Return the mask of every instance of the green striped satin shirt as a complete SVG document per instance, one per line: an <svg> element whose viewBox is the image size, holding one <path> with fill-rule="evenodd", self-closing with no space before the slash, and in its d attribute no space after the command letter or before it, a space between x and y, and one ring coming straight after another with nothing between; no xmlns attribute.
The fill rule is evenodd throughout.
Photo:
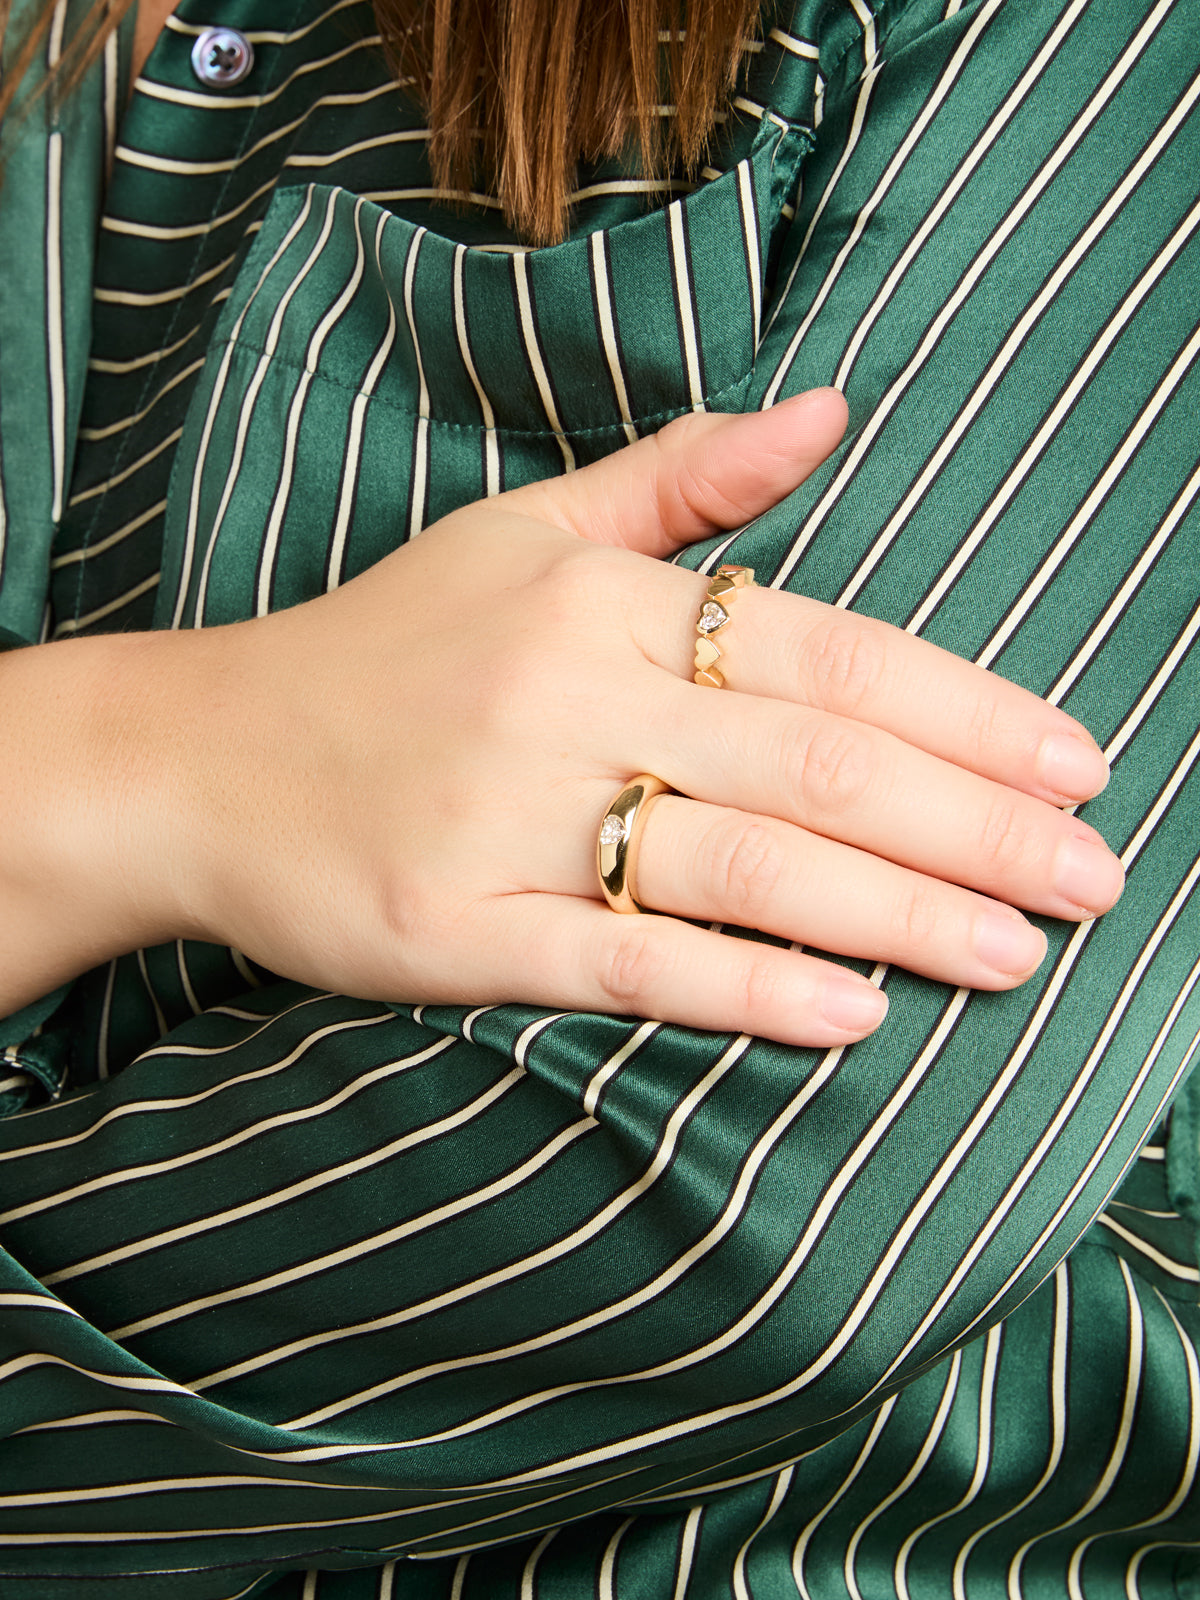
<svg viewBox="0 0 1200 1600"><path fill-rule="evenodd" d="M126 106L128 29L74 98L9 130L0 211L0 626L18 639L226 622L294 604L342 582L459 504L593 460L692 408L749 409L818 383L845 389L852 425L831 461L777 509L683 559L751 563L763 580L891 620L1059 702L1095 732L1114 765L1110 788L1084 811L1124 858L1129 890L1102 923L1046 925L1051 955L1014 993L964 993L887 969L888 1023L854 1048L821 1053L617 1016L369 1004L287 983L234 951L184 942L130 953L0 1029L0 1596L32 1600L718 1600L1194 1600L1200 1593L1200 1099L1186 1084L1200 1034L1200 0L770 0L700 182L649 183L620 161L579 172L573 235L556 249L523 250L490 196L445 197L430 186L421 114L390 79L364 0L182 0ZM243 29L257 56L243 84L214 90L189 65L196 35L212 22ZM86 5L63 0L45 46L52 58Z"/></svg>

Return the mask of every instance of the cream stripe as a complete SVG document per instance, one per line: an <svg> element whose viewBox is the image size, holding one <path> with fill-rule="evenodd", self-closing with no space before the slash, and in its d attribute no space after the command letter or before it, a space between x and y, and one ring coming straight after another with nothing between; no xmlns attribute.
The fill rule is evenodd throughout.
<svg viewBox="0 0 1200 1600"><path fill-rule="evenodd" d="M1088 0L1077 0L1077 4L1065 13L997 111L956 168L955 172L893 266L858 324L841 360L834 381L836 388L845 388L863 345L912 263L928 242L984 159L988 156L1045 71L1051 66L1061 44Z"/></svg>
<svg viewBox="0 0 1200 1600"><path fill-rule="evenodd" d="M99 542L54 558L50 564L52 570L59 570L104 553L164 513L168 502L164 498L148 508L130 522L126 523Z"/></svg>
<svg viewBox="0 0 1200 1600"><path fill-rule="evenodd" d="M422 530L428 479L428 436L430 412L430 399L414 310L413 289L417 262L422 241L428 231L422 227L414 232L406 257L404 279L404 305L419 382L418 413L411 480L411 507L407 537L414 538Z"/></svg>
<svg viewBox="0 0 1200 1600"><path fill-rule="evenodd" d="M267 30L244 30L244 36L253 44L274 44L285 45L295 43L322 25L331 17L348 7L356 7L361 4L361 0L338 0L312 21L298 29L286 32ZM167 18L165 27L177 33L194 37L205 31L207 25L189 24L172 15Z"/></svg>
<svg viewBox="0 0 1200 1600"><path fill-rule="evenodd" d="M318 109L338 105L359 105L384 95L394 94L396 86L390 79L365 91L324 95L320 97L299 117L272 130L235 157L216 161L197 161L163 157L151 152L143 152L120 144L116 151L116 158L127 164L158 173L183 176L202 176L234 172L272 144L285 139L304 125Z"/></svg>
<svg viewBox="0 0 1200 1600"><path fill-rule="evenodd" d="M0 1307L27 1308L57 1312L81 1319L80 1313L72 1307L57 1299L48 1296L31 1293L9 1292L0 1294Z"/></svg>
<svg viewBox="0 0 1200 1600"><path fill-rule="evenodd" d="M183 431L181 427L172 431L145 454L119 473L88 489L74 494L68 504L72 507L89 499L97 497L122 484L179 441Z"/></svg>
<svg viewBox="0 0 1200 1600"><path fill-rule="evenodd" d="M16 1494L0 1494L0 1508L9 1508L96 1502L187 1491L242 1489L246 1488L287 1490L294 1488L320 1489L328 1494L394 1493L392 1486L363 1484L333 1485L327 1481L272 1477L266 1474L228 1474L142 1480L95 1486L73 1485L64 1489Z"/></svg>
<svg viewBox="0 0 1200 1600"><path fill-rule="evenodd" d="M427 143L430 136L428 128L400 130L364 139L330 152L318 153L295 152L286 157L283 163L283 168L321 168L343 161L366 151L410 143Z"/></svg>
<svg viewBox="0 0 1200 1600"><path fill-rule="evenodd" d="M892 1577L900 1600L911 1600L907 1571L913 1548L926 1533L961 1513L977 1499L985 1483L990 1462L992 1445L993 1405L996 1373L1002 1339L1002 1324L989 1330L985 1340L979 1394L976 1457L972 1478L960 1499L951 1507L924 1521L905 1538L896 1556Z"/></svg>
<svg viewBox="0 0 1200 1600"><path fill-rule="evenodd" d="M202 355L175 374L157 390L144 408L138 412L123 418L103 428L81 428L78 435L82 439L94 442L103 440L130 429L138 424L170 393L200 370L205 362Z"/></svg>
<svg viewBox="0 0 1200 1600"><path fill-rule="evenodd" d="M1046 1465L1034 1486L1014 1505L973 1531L958 1552L952 1574L953 1600L968 1600L965 1581L966 1567L975 1546L988 1534L1020 1514L1053 1483L1061 1462L1066 1436L1067 1410L1066 1393L1070 1298L1069 1274L1065 1263L1060 1263L1054 1274L1054 1311L1050 1371L1051 1440Z"/></svg>
<svg viewBox="0 0 1200 1600"><path fill-rule="evenodd" d="M563 456L564 468L567 472L574 470L576 464L573 450L565 435L556 407L548 375L541 352L534 320L531 292L528 275L528 252L522 251L513 255L512 259L522 335L528 359L541 399L544 410Z"/></svg>
<svg viewBox="0 0 1200 1600"><path fill-rule="evenodd" d="M185 997L193 1016L199 1016L203 1010L193 986L187 962L185 941L181 938L175 939L176 960L180 981Z"/></svg>
<svg viewBox="0 0 1200 1600"><path fill-rule="evenodd" d="M1086 1501L1073 1515L1026 1540L1020 1545L1010 1560L1007 1577L1008 1600L1022 1600L1021 1571L1028 1552L1041 1542L1081 1521L1109 1496L1127 1452L1143 1370L1144 1350L1144 1320L1130 1271L1126 1262L1118 1256L1117 1263L1127 1295L1128 1329L1126 1353L1126 1370L1122 1404L1116 1437L1103 1471ZM1072 1600L1082 1600L1079 1584L1079 1566L1088 1540L1076 1550L1068 1571L1068 1592Z"/></svg>
<svg viewBox="0 0 1200 1600"><path fill-rule="evenodd" d="M609 1446L555 1463L558 1471L605 1461L671 1439L679 1438L784 1400L808 1385L837 1358L856 1333L911 1238L958 1165L957 1154L974 1144L974 1131L988 1120L1007 1084L1040 1031L1040 1017L1063 981L1069 961L1060 960L1053 985L1044 998L1016 1053L1010 1057L1003 1073L924 1191L919 1204L911 1208L884 1255L861 1292L850 1315L843 1322L831 1343L794 1379L772 1391L736 1405L727 1406L679 1420L676 1424L613 1442ZM1089 1071L1081 1073L1060 1113L1006 1193L1004 1204L997 1208L935 1304L871 1392L880 1387L900 1365L934 1320L1024 1187L1041 1155L1053 1140L1055 1125L1062 1123L1078 1099L1096 1065L1106 1040L1102 1040L1089 1058ZM682 1359L653 1368L598 1380L594 1386L662 1376L713 1353L724 1341L713 1341L707 1350L697 1351ZM734 1333L744 1333L750 1318L778 1296L783 1275L734 1328ZM584 1385L563 1386L559 1390L528 1398L517 1406L504 1408L507 1414ZM542 1469L511 1478L492 1481L496 1487L534 1481L550 1469ZM1172 910L1158 927L1153 947L1161 940L1184 898L1182 890ZM1140 976L1140 970L1134 973L1123 991L1118 1007L1126 1003ZM1087 930L1076 936L1064 956L1081 948ZM1111 1125L1109 1143L1124 1121L1120 1112ZM477 1422L451 1431L456 1436L482 1424ZM1120 1012L1116 1008L1108 1020L1114 1029ZM1130 1105L1137 1091L1137 1084L1129 1092L1127 1099ZM1150 1062L1145 1063L1138 1082L1149 1072ZM1093 1160L1098 1164L1106 1144ZM1149 957L1149 949L1143 952L1143 964ZM1027 1256L1025 1265L1034 1257L1035 1251ZM1193 872L1200 874L1200 861Z"/></svg>
<svg viewBox="0 0 1200 1600"><path fill-rule="evenodd" d="M168 241L210 236L241 216L265 195L275 190L279 179L273 178L253 191L235 207L221 215L209 217L192 224L173 226L158 225L137 221L129 221L105 215L100 225L104 230L119 235L161 241ZM128 368L110 367L95 370L128 370Z"/></svg>
<svg viewBox="0 0 1200 1600"><path fill-rule="evenodd" d="M329 592L339 585L344 565L346 544L355 500L367 406L393 349L398 324L394 301L387 289L388 324L383 339L373 357L362 384L352 403L350 424L332 536L328 555L326 588ZM382 214L377 220L374 237L374 249L379 284L385 283L380 251L381 240L388 218Z"/></svg>
<svg viewBox="0 0 1200 1600"><path fill-rule="evenodd" d="M1177 999L1097 1148L1031 1247L964 1331L969 1332L986 1319L1030 1267L1070 1211L1120 1131L1170 1033L1186 998L1200 977L1199 961ZM989 1241L1032 1175L1034 1166L1053 1144L1055 1136L1075 1107L1101 1057L1108 1038L1102 1035L1058 1113L1006 1192L1004 1203L997 1208L879 1384L883 1384L913 1351L974 1266ZM1155 929L1139 960L1140 968L1146 966L1173 923L1200 875L1200 862ZM1105 1025L1114 1032L1136 990L1139 974L1126 982ZM1184 1072L1191 1055L1190 1049L1168 1087L1168 1096ZM1087 934L1073 942L1080 949Z"/></svg>
<svg viewBox="0 0 1200 1600"><path fill-rule="evenodd" d="M520 1600L536 1600L534 1581L537 1566L545 1550L560 1530L554 1527L538 1543L528 1557L523 1568L521 1577Z"/></svg>
<svg viewBox="0 0 1200 1600"><path fill-rule="evenodd" d="M628 443L635 443L639 437L632 421L630 405L619 353L610 283L605 251L605 236L601 229L591 235L589 242L590 261L603 349L622 421L624 434Z"/></svg>
<svg viewBox="0 0 1200 1600"><path fill-rule="evenodd" d="M855 1460L832 1494L802 1528L793 1546L791 1558L792 1577L801 1600L815 1600L807 1584L805 1565L808 1548L819 1527L848 1492L863 1470L871 1456L897 1402L897 1397L893 1396L877 1411L867 1436Z"/></svg>
<svg viewBox="0 0 1200 1600"><path fill-rule="evenodd" d="M814 211L783 290L776 298L775 308L767 324L767 332L771 329L788 299L816 228L857 146L864 128L871 97L878 78L878 72L867 75L861 83L844 148ZM801 324L794 341L797 349L825 299L831 291L845 261L840 252L818 294L818 300ZM820 127L823 117L824 81L818 75L814 112L814 127ZM777 395L768 392L763 408L773 403ZM843 245L842 249L847 256L852 246Z"/></svg>
<svg viewBox="0 0 1200 1600"><path fill-rule="evenodd" d="M484 425L484 451L485 491L487 498L498 494L500 489L500 455L493 408L480 380L470 346L466 317L465 300L464 269L467 247L461 244L455 246L453 273L453 285L456 334L460 355L478 399Z"/></svg>
<svg viewBox="0 0 1200 1600"><path fill-rule="evenodd" d="M583 1109L588 1116L594 1115L601 1093L620 1069L637 1052L662 1028L662 1024L654 1021L644 1021L636 1028L624 1045L598 1067L588 1083L583 1100Z"/></svg>
<svg viewBox="0 0 1200 1600"><path fill-rule="evenodd" d="M115 29L106 40L103 53L103 110L105 149L104 159L106 179L110 176L114 158L119 118L119 66L118 35Z"/></svg>
<svg viewBox="0 0 1200 1600"><path fill-rule="evenodd" d="M59 1417L13 1429L13 1435L60 1431L129 1421L156 1426L177 1426L159 1413L134 1409L110 1409Z"/></svg>
<svg viewBox="0 0 1200 1600"><path fill-rule="evenodd" d="M754 1542L774 1519L787 1495L795 1469L790 1466L779 1474L766 1510L756 1526L740 1547L734 1561L732 1573L732 1584L735 1600L752 1600L746 1577L746 1564L750 1549Z"/></svg>
<svg viewBox="0 0 1200 1600"><path fill-rule="evenodd" d="M304 204L262 272L234 326L222 356L203 424L191 486L185 538L171 627L176 630L180 627L190 585L195 556L201 488L212 432L223 396L238 336L250 309L274 268L308 220L315 191L309 187ZM244 428L245 416L243 407L231 470L236 473L244 446ZM230 482L227 478L218 521L230 492ZM206 551L202 585L209 557Z"/></svg>
<svg viewBox="0 0 1200 1600"><path fill-rule="evenodd" d="M1106 746L1106 755L1111 765L1152 714L1156 702L1166 685L1183 664L1188 651L1200 631L1200 605L1197 605L1185 627L1135 705Z"/></svg>
<svg viewBox="0 0 1200 1600"><path fill-rule="evenodd" d="M62 133L55 131L49 135L47 150L47 191L46 206L45 287L47 310L47 355L52 463L52 521L61 522L66 468L66 388L63 321L64 317L62 266ZM65 0L60 0L53 22L52 62L57 55L65 13Z"/></svg>
<svg viewBox="0 0 1200 1600"><path fill-rule="evenodd" d="M1200 492L1200 468L1199 466L1170 508L1166 516L1155 531L1154 536L1126 576L1094 626L1073 656L1047 699L1052 704L1059 704L1086 668L1142 582L1175 533L1180 523Z"/></svg>
<svg viewBox="0 0 1200 1600"><path fill-rule="evenodd" d="M197 1093L154 1100L128 1101L108 1110L87 1128L71 1136L0 1151L0 1161L16 1160L31 1155L43 1155L82 1143L113 1123L129 1116L186 1109L231 1090L286 1070L317 1044L343 1031L397 1021L394 1012L383 1010L364 1018L355 1018L323 1027L306 1036L281 1059L245 1073L224 1079ZM304 1008L323 1002L331 1002L342 997L320 994L306 998L276 1015L261 1020L262 1026L224 1046L206 1047L173 1044L154 1046L137 1057L140 1062L163 1056L175 1058L215 1058L242 1049ZM64 1109L47 1105L25 1114L26 1118ZM96 1091L79 1099L99 1099ZM218 1015L226 1008L213 1008Z"/></svg>
<svg viewBox="0 0 1200 1600"><path fill-rule="evenodd" d="M100 287L94 288L93 295L96 302L134 307L146 307L165 304L183 299L227 270L236 258L236 254L231 254L204 272L182 284L166 290L147 292L110 289ZM84 436L101 438L107 435L103 432Z"/></svg>
<svg viewBox="0 0 1200 1600"><path fill-rule="evenodd" d="M459 1557L456 1563L452 1581L450 1600L462 1600L464 1585L468 1567L471 1557L468 1553Z"/></svg>
<svg viewBox="0 0 1200 1600"><path fill-rule="evenodd" d="M871 1526L907 1493L918 1482L942 1438L953 1403L957 1395L962 1363L962 1350L956 1350L950 1360L946 1378L936 1412L912 1466L896 1486L857 1525L847 1544L843 1561L843 1577L851 1600L865 1600L857 1581L856 1568L858 1550Z"/></svg>
<svg viewBox="0 0 1200 1600"><path fill-rule="evenodd" d="M676 1569L676 1579L671 1600L685 1600L693 1566L700 1523L704 1512L703 1505L696 1505L690 1508L685 1519L680 1542L680 1551Z"/></svg>
<svg viewBox="0 0 1200 1600"><path fill-rule="evenodd" d="M691 404L694 411L706 410L700 366L699 339L692 296L692 289L685 236L682 203L676 200L668 207L668 222L675 296L682 337L683 353Z"/></svg>
<svg viewBox="0 0 1200 1600"><path fill-rule="evenodd" d="M620 1544L629 1529L638 1518L629 1515L617 1528L607 1543L602 1556L598 1577L598 1600L616 1600L615 1581L616 1560Z"/></svg>
<svg viewBox="0 0 1200 1600"><path fill-rule="evenodd" d="M215 1307L245 1299L294 1283L375 1252L490 1202L501 1194L521 1186L533 1173L551 1164L563 1150L596 1125L589 1119L579 1119L559 1132L528 1159L497 1180L385 1230L272 1274L176 1305L112 1331L109 1336L119 1341ZM174 1243L282 1205L380 1165L409 1150L434 1141L471 1123L504 1097L525 1074L516 1067L486 1091L451 1114L399 1138L384 1147L245 1204L158 1236L152 1244ZM216 1379L211 1374L191 1384L197 1392L212 1386ZM137 1251L119 1251L122 1260ZM107 1265L117 1251L100 1263Z"/></svg>
<svg viewBox="0 0 1200 1600"><path fill-rule="evenodd" d="M1200 1270L1194 1265L1186 1265L1160 1251L1141 1236L1123 1226L1109 1215L1102 1213L1096 1218L1097 1224L1105 1227L1134 1248L1156 1266L1178 1280L1200 1284Z"/></svg>
<svg viewBox="0 0 1200 1600"><path fill-rule="evenodd" d="M78 632L112 615L156 588L160 580L160 573L154 573L118 597L77 618L65 619L55 630L55 638L65 637Z"/></svg>
<svg viewBox="0 0 1200 1600"><path fill-rule="evenodd" d="M738 164L739 203L741 212L749 289L751 299L753 327L753 351L757 354L761 339L762 301L761 265L751 168L747 160Z"/></svg>
<svg viewBox="0 0 1200 1600"><path fill-rule="evenodd" d="M802 59L814 61L819 60L819 49L816 44L789 34L777 27L772 27L768 35L769 40L779 45L790 53Z"/></svg>
<svg viewBox="0 0 1200 1600"><path fill-rule="evenodd" d="M299 79L329 67L359 51L378 47L382 42L380 35L368 35L354 41L330 55L304 62L284 80L263 95L234 95L226 93L207 93L176 88L170 85L157 83L144 77L139 78L135 86L137 92L149 98L169 103L211 111L257 109L276 101Z"/></svg>
<svg viewBox="0 0 1200 1600"><path fill-rule="evenodd" d="M182 337L166 347L156 348L139 356L120 361L109 360L95 357L89 359L88 366L90 371L119 375L130 373L168 358L186 345L199 332L199 323L186 332ZM72 498L70 504L97 492L93 490ZM178 439L181 429L173 436Z"/></svg>

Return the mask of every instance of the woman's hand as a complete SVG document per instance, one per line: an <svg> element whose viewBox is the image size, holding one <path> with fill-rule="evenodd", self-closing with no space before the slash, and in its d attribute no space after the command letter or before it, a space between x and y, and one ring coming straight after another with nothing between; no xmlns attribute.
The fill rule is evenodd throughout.
<svg viewBox="0 0 1200 1600"><path fill-rule="evenodd" d="M743 590L724 638L730 687L719 692L690 683L695 620L707 580L647 557L757 513L793 486L835 443L845 418L840 398L824 392L761 417L693 417L587 471L461 510L336 593L276 616L211 634L214 663L230 687L209 731L189 829L198 894L189 909L205 936L235 944L277 972L370 998L478 1003L512 1000L649 1015L709 1028L756 1031L795 1044L830 1044L862 1035L880 1020L884 1004L867 983L827 962L692 927L678 917L740 924L852 955L895 962L955 984L1004 989L1030 976L1046 943L1011 906L1074 919L1106 909L1120 892L1121 869L1093 830L1056 809L1101 789L1107 773L1098 749L1072 720L1017 688L889 627L772 590ZM681 793L653 807L641 843L639 883L643 901L674 916L617 917L600 901L594 866L596 827L614 793L637 771L653 771Z"/></svg>
<svg viewBox="0 0 1200 1600"><path fill-rule="evenodd" d="M103 861L111 862L107 930L115 949L178 934L233 944L275 971L323 988L396 1001L506 1002L643 1014L707 1028L751 1031L795 1044L832 1045L869 1033L886 1009L873 987L833 963L696 928L679 918L740 924L850 955L889 961L955 984L1006 989L1032 974L1046 943L1013 907L1077 919L1107 909L1121 889L1121 868L1092 829L1056 809L1096 793L1107 779L1104 758L1077 723L1018 688L886 625L768 589L742 590L723 640L729 687L718 691L690 683L695 623L707 580L650 558L757 514L793 488L833 448L845 423L841 397L822 390L759 415L690 417L593 468L462 509L335 593L251 623L127 643L108 692L124 710L107 781L118 793L75 860L92 878L80 908L102 896ZM593 855L599 821L618 788L644 770L680 791L653 806L641 840L639 897L671 916L618 917L600 900Z"/></svg>

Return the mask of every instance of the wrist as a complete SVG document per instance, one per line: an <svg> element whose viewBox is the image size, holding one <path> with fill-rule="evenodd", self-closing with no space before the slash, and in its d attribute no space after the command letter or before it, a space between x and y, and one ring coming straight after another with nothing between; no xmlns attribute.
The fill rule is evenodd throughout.
<svg viewBox="0 0 1200 1600"><path fill-rule="evenodd" d="M0 792L0 1012L13 1009L116 954L174 937L200 933L188 911L187 787L182 778L192 757L187 698L192 636L127 633L33 647L0 657L0 723L10 776Z"/></svg>

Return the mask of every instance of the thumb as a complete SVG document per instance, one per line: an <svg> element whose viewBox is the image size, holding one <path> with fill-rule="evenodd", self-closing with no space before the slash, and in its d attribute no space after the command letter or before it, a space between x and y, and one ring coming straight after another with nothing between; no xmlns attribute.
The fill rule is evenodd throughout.
<svg viewBox="0 0 1200 1600"><path fill-rule="evenodd" d="M666 556L684 544L750 520L790 493L827 457L843 437L848 415L844 397L834 388L820 388L803 393L766 410L742 414L692 413L677 419L653 435L565 477L550 479L513 491L505 497L516 509L596 542L621 546L652 556Z"/></svg>

